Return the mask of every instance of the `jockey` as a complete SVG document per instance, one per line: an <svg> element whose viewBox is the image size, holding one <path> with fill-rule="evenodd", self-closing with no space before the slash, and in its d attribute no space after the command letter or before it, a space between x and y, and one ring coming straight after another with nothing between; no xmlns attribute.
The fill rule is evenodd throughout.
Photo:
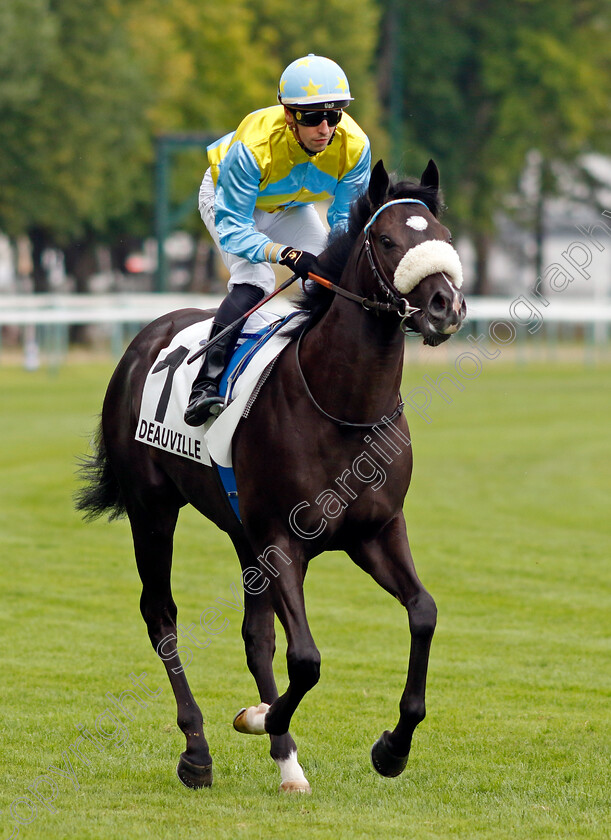
<svg viewBox="0 0 611 840"><path fill-rule="evenodd" d="M199 211L230 273L227 295L217 311L211 329L211 339L276 288L272 263L284 264L305 281L309 272L320 273L316 257L325 247L328 234L312 202L331 199L327 217L330 229L346 226L351 202L368 186L371 159L369 140L354 120L342 112L352 100L347 80L339 65L325 57L310 54L289 64L279 80L278 105L248 114L235 130L207 148L210 167L205 173L199 193ZM241 330L237 326L210 349L194 382L184 419L187 424L196 427L221 411L224 400L218 393L218 385Z"/></svg>

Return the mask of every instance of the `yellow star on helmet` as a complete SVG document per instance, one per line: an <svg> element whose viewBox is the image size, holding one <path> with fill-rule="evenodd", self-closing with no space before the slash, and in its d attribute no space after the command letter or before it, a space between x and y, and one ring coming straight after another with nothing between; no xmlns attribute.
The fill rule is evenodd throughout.
<svg viewBox="0 0 611 840"><path fill-rule="evenodd" d="M338 76L338 84L336 85L336 89L339 89L342 93L346 91L348 88L348 86L346 78L342 76Z"/></svg>
<svg viewBox="0 0 611 840"><path fill-rule="evenodd" d="M309 67L310 63L311 63L312 59L308 57L305 57L301 59L296 63L296 67L302 67L300 66Z"/></svg>
<svg viewBox="0 0 611 840"><path fill-rule="evenodd" d="M307 96L317 96L318 92L323 85L322 84L316 85L310 77L308 86L302 86L302 90L306 92Z"/></svg>
<svg viewBox="0 0 611 840"><path fill-rule="evenodd" d="M286 85L286 80L284 79L280 82L279 86L279 90L281 95L285 93L284 92Z"/></svg>

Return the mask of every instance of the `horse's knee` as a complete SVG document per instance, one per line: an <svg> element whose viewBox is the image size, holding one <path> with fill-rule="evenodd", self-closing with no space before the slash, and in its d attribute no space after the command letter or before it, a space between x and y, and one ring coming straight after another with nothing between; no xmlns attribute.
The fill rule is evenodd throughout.
<svg viewBox="0 0 611 840"><path fill-rule="evenodd" d="M409 601L407 605L410 630L412 637L427 639L432 638L436 626L437 616L437 608L434 600L430 594L425 590L421 590L416 596Z"/></svg>
<svg viewBox="0 0 611 840"><path fill-rule="evenodd" d="M320 669L321 659L319 651L315 647L299 652L292 652L287 655L288 676L291 683L305 692L309 690L316 685L320 678Z"/></svg>

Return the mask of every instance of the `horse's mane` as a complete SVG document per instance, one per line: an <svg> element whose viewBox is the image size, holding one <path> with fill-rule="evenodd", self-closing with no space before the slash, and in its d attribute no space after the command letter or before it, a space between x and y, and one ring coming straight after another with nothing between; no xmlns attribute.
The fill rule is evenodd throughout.
<svg viewBox="0 0 611 840"><path fill-rule="evenodd" d="M347 229L338 230L330 234L327 246L317 259L325 277L338 285L348 259L357 239L375 208L372 208L367 191L352 202ZM307 315L306 319L298 318L297 323L287 334L294 338L315 325L329 308L335 293L318 284L309 283L307 287L292 304ZM416 181L404 180L389 184L386 201L403 198L413 198L422 201L436 218L443 208L441 193L435 187L425 186Z"/></svg>

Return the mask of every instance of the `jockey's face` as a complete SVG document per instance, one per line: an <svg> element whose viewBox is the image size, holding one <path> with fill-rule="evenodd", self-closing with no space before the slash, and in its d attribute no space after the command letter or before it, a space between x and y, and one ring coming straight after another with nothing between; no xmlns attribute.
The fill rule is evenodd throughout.
<svg viewBox="0 0 611 840"><path fill-rule="evenodd" d="M285 118L288 126L293 132L300 143L310 152L315 154L324 150L329 143L335 131L335 127L330 127L326 119L316 126L306 126L296 123L292 113L285 106Z"/></svg>

